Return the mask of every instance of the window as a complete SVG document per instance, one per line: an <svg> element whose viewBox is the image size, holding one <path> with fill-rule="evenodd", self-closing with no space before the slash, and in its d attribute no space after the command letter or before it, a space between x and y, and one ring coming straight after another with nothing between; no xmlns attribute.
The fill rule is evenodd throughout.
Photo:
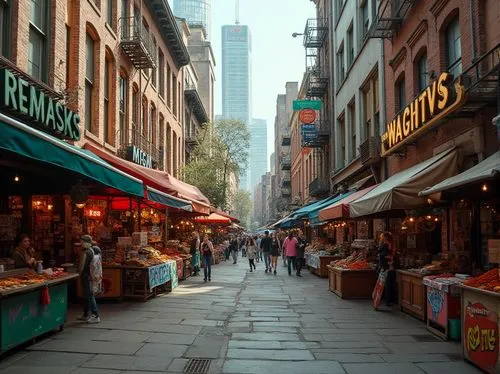
<svg viewBox="0 0 500 374"><path fill-rule="evenodd" d="M446 58L446 63L447 71L457 77L462 71L461 51L461 47L460 28L458 15L450 22L445 31Z"/></svg>
<svg viewBox="0 0 500 374"><path fill-rule="evenodd" d="M135 85L133 88L132 95L132 125L133 131L136 131L138 127L139 123L139 117L138 119L139 113L138 89Z"/></svg>
<svg viewBox="0 0 500 374"><path fill-rule="evenodd" d="M347 66L350 67L354 60L354 44L353 29L353 25L351 24L347 32L347 54L348 52L347 59Z"/></svg>
<svg viewBox="0 0 500 374"><path fill-rule="evenodd" d="M149 129L148 140L152 143L155 148L156 146L156 122L155 124L156 116L156 111L154 106L152 105L150 109L149 125Z"/></svg>
<svg viewBox="0 0 500 374"><path fill-rule="evenodd" d="M345 115L344 112L338 120L338 140L339 146L337 164L337 168L340 169L344 168L346 165L346 143L345 120Z"/></svg>
<svg viewBox="0 0 500 374"><path fill-rule="evenodd" d="M361 40L364 41L367 35L369 28L369 11L367 2L366 0L360 5L360 9L361 29Z"/></svg>
<svg viewBox="0 0 500 374"><path fill-rule="evenodd" d="M70 89L70 83L71 61L71 52L70 54L71 48L71 42L70 44L71 38L71 30L70 26L66 25L66 75L65 80L66 78L66 89Z"/></svg>
<svg viewBox="0 0 500 374"><path fill-rule="evenodd" d="M148 109L147 100L144 96L143 98L142 111L142 130L141 132L143 137L147 139L148 137L147 118L148 120Z"/></svg>
<svg viewBox="0 0 500 374"><path fill-rule="evenodd" d="M152 86L156 88L157 80L157 72L156 68L152 68L151 71L152 74L151 81ZM153 54L156 54L158 50L157 49L157 44L155 39L153 39ZM153 56L154 60L157 61L156 56Z"/></svg>
<svg viewBox="0 0 500 374"><path fill-rule="evenodd" d="M94 83L95 49L95 45L94 41L88 33L86 36L86 58L85 81L85 129L91 131L93 128L92 124L93 116L93 95Z"/></svg>
<svg viewBox="0 0 500 374"><path fill-rule="evenodd" d="M167 105L170 109L171 108L172 94L172 84L171 69L169 64L167 62L167 88L166 86L167 94Z"/></svg>
<svg viewBox="0 0 500 374"><path fill-rule="evenodd" d="M396 86L396 112L399 113L406 105L405 81L404 77L402 77L402 78L401 78L397 81Z"/></svg>
<svg viewBox="0 0 500 374"><path fill-rule="evenodd" d="M159 73L159 94L163 99L165 96L165 71L164 66L165 62L164 60L164 56L161 50L160 49L158 53L159 57L158 61Z"/></svg>
<svg viewBox="0 0 500 374"><path fill-rule="evenodd" d="M110 118L110 74L111 66L110 68L111 63L107 57L104 66L104 96L103 94L104 101L103 105L104 135L104 139L106 143L111 144L110 141L111 136L110 125L111 122L109 116Z"/></svg>
<svg viewBox="0 0 500 374"><path fill-rule="evenodd" d="M129 11L128 4L128 0L121 0L121 17L124 18L128 18Z"/></svg>
<svg viewBox="0 0 500 374"><path fill-rule="evenodd" d="M173 101L172 105L173 111L174 116L177 116L177 104L178 100L177 85L177 77L174 75L172 75L172 81L173 97Z"/></svg>
<svg viewBox="0 0 500 374"><path fill-rule="evenodd" d="M422 91L427 87L428 83L427 59L427 55L423 54L417 62L418 82L418 92Z"/></svg>
<svg viewBox="0 0 500 374"><path fill-rule="evenodd" d="M111 28L114 29L115 25L114 18L114 0L107 0L106 9L106 21Z"/></svg>
<svg viewBox="0 0 500 374"><path fill-rule="evenodd" d="M5 0L0 0L0 55L9 57L9 51L10 29L10 25L9 18L10 20L9 7L9 1Z"/></svg>
<svg viewBox="0 0 500 374"><path fill-rule="evenodd" d="M350 138L350 151L351 149L350 156L350 160L354 160L355 159L357 154L356 133L356 121L355 104L353 100L349 105L348 108L349 112L349 116Z"/></svg>
<svg viewBox="0 0 500 374"><path fill-rule="evenodd" d="M48 82L48 66L47 62L48 50L48 11L47 0L30 0L30 22L29 33L28 56L28 73L35 78L45 82Z"/></svg>
<svg viewBox="0 0 500 374"><path fill-rule="evenodd" d="M343 44L342 44L337 54L338 77L338 81L339 85L344 81L345 75L345 69L344 52L344 48Z"/></svg>
<svg viewBox="0 0 500 374"><path fill-rule="evenodd" d="M127 142L128 135L127 122L127 100L128 84L127 77L123 75L120 75L119 84L119 122L120 144L124 146Z"/></svg>

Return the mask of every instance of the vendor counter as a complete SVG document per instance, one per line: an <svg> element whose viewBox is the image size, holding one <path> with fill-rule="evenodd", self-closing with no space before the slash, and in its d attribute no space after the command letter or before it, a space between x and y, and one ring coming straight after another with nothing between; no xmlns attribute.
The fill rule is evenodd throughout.
<svg viewBox="0 0 500 374"><path fill-rule="evenodd" d="M355 270L338 268L328 265L327 267L329 274L329 290L344 299L370 299L377 280L376 271L371 269L363 270Z"/></svg>
<svg viewBox="0 0 500 374"><path fill-rule="evenodd" d="M397 274L399 287L399 304L402 311L423 321L426 321L427 313L427 305L426 288L423 283L423 279L425 275L410 271L404 270L397 270Z"/></svg>
<svg viewBox="0 0 500 374"><path fill-rule="evenodd" d="M79 276L75 274L68 274L55 279L40 283L25 286L4 291L0 291L0 352L4 352L44 334L48 332L63 328L67 316L68 296L68 283ZM50 300L47 299L47 286L48 294ZM42 293L46 294L42 298Z"/></svg>
<svg viewBox="0 0 500 374"><path fill-rule="evenodd" d="M341 256L328 255L324 253L320 252L318 253L305 253L305 257L306 265L309 268L310 272L324 278L328 278L328 270L327 266L333 261L341 259Z"/></svg>

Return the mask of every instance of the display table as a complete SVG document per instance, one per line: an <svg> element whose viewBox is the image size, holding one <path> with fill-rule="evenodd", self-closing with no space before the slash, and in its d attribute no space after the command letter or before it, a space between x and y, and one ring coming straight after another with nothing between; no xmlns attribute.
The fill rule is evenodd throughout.
<svg viewBox="0 0 500 374"><path fill-rule="evenodd" d="M322 254L321 252L317 254L315 253L306 253L305 256L306 264L312 273L324 278L328 277L328 270L327 266L333 261L341 259L341 257L337 256Z"/></svg>
<svg viewBox="0 0 500 374"><path fill-rule="evenodd" d="M328 265L327 265L329 281L329 290L344 299L370 299L377 280L377 276L375 270L351 270L338 268Z"/></svg>
<svg viewBox="0 0 500 374"><path fill-rule="evenodd" d="M103 282L102 280L103 292L95 297L101 299L115 299L122 300L122 266L118 264L116 265L103 265ZM81 284L81 282L77 282L77 296L81 299L83 296L83 290Z"/></svg>
<svg viewBox="0 0 500 374"><path fill-rule="evenodd" d="M464 358L483 370L489 374L500 373L499 346L499 340L500 322L499 318L500 310L500 294L467 286L461 286L461 293L462 338L463 354Z"/></svg>
<svg viewBox="0 0 500 374"><path fill-rule="evenodd" d="M426 287L427 309L427 329L437 336L446 339L450 338L449 331L449 320L460 318L460 285L462 281L456 278L452 278L430 279L424 276L423 283Z"/></svg>
<svg viewBox="0 0 500 374"><path fill-rule="evenodd" d="M424 275L409 271L403 270L397 270L397 274L399 287L398 298L399 296L399 304L402 311L423 321L426 321L427 311L427 303L426 292L423 280Z"/></svg>
<svg viewBox="0 0 500 374"><path fill-rule="evenodd" d="M140 267L124 266L122 271L123 297L127 298L140 299L144 301L161 293L171 291L172 287L172 269L174 269L175 274L177 274L176 261L167 261L167 262L157 265L146 267Z"/></svg>
<svg viewBox="0 0 500 374"><path fill-rule="evenodd" d="M44 334L58 329L62 329L66 320L68 297L68 283L79 276L76 274L72 274L42 283L34 284L17 289L0 292L0 352L4 352ZM41 305L41 296L44 286L48 286L50 298L50 303L47 305Z"/></svg>

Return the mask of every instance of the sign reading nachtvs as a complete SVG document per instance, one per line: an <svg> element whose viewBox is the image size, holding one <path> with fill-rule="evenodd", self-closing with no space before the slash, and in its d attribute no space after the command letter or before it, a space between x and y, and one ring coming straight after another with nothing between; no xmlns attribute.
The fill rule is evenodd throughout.
<svg viewBox="0 0 500 374"><path fill-rule="evenodd" d="M434 126L443 118L454 111L463 104L465 97L465 89L458 79L453 86L453 77L450 73L443 72L438 78L424 90L419 95L415 100L405 107L392 121L387 124L387 130L382 136L382 141L381 156L388 156L409 141L415 138L424 130L428 130Z"/></svg>
<svg viewBox="0 0 500 374"><path fill-rule="evenodd" d="M15 76L9 69L0 69L0 108L29 119L38 125L37 127L42 130L64 138L76 141L80 139L80 116L49 96L20 77Z"/></svg>

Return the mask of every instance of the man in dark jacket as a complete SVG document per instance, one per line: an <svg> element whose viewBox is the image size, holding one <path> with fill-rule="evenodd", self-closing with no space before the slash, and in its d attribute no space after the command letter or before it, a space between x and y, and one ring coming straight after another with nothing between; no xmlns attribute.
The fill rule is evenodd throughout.
<svg viewBox="0 0 500 374"><path fill-rule="evenodd" d="M266 273L271 273L271 264L270 253L272 245L272 239L269 234L269 231L265 231L265 234L260 243L260 247L262 250L266 269L265 270Z"/></svg>
<svg viewBox="0 0 500 374"><path fill-rule="evenodd" d="M307 242L304 234L302 232L299 236L298 240L297 249L297 255L296 260L297 264L296 273L297 276L302 277L301 272L301 270L304 265L305 257L304 259L305 249L306 245L307 247Z"/></svg>
<svg viewBox="0 0 500 374"><path fill-rule="evenodd" d="M233 258L233 264L236 264L237 262L237 258L239 242L238 241L235 237L232 237L230 241L229 248Z"/></svg>

